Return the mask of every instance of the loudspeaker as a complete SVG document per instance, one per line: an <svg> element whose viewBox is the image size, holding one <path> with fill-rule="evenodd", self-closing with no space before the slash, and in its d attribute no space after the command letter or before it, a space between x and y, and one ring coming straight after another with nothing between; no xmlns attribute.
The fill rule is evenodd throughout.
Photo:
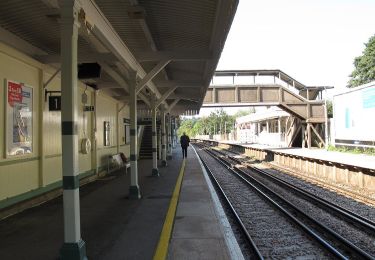
<svg viewBox="0 0 375 260"><path fill-rule="evenodd" d="M81 79L85 79L100 78L101 68L101 66L97 63L82 63L78 65L78 78Z"/></svg>

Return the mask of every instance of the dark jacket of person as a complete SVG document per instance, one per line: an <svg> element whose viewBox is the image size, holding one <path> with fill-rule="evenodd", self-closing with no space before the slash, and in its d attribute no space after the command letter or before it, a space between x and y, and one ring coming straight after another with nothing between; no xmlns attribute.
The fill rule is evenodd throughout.
<svg viewBox="0 0 375 260"><path fill-rule="evenodd" d="M182 135L180 138L180 143L182 148L187 148L189 146L190 140L188 136L186 135Z"/></svg>

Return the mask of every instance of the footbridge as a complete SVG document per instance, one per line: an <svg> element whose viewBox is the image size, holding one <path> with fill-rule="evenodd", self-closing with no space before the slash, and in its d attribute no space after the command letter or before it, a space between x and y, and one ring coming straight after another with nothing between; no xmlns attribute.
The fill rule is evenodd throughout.
<svg viewBox="0 0 375 260"><path fill-rule="evenodd" d="M317 138L317 145L324 145L324 124L326 121L326 108L322 99L321 101L321 91L333 87L323 86L306 86L280 70L233 70L229 71L216 71L213 79L204 99L202 107L221 107L256 106L278 106L293 116L286 134L290 136L290 147L302 129L302 146L311 147L314 138ZM229 77L232 82L227 82ZM228 79L223 81L224 77ZM315 136L311 135L313 131Z"/></svg>

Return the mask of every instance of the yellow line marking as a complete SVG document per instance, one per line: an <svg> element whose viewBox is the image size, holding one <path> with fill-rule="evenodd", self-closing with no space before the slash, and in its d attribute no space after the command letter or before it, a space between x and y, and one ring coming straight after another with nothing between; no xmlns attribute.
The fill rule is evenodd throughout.
<svg viewBox="0 0 375 260"><path fill-rule="evenodd" d="M166 259L168 251L169 243L172 231L172 229L176 212L182 181L186 162L185 158L182 163L182 164L175 188L171 199L166 217L161 234L158 244L157 248L154 255L153 260L162 260Z"/></svg>

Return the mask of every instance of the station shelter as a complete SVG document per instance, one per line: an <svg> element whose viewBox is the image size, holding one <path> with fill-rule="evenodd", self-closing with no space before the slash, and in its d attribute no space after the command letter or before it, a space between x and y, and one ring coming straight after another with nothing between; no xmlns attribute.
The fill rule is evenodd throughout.
<svg viewBox="0 0 375 260"><path fill-rule="evenodd" d="M159 159L167 167L167 159L176 140L175 135L179 114L194 114L198 112L216 67L238 4L238 0L220 1L153 1L137 0L121 1L93 0L14 0L0 2L0 210L2 218L62 193L64 208L64 241L60 255L62 259L85 259L85 244L80 232L80 212L79 185L107 173L109 158L119 154L130 162L131 184L128 188L130 198L137 199L141 197L141 189L138 182L139 150L142 137L142 116L148 110L151 139L153 167L149 175L158 176Z"/></svg>
<svg viewBox="0 0 375 260"><path fill-rule="evenodd" d="M279 108L273 107L262 111L258 111L249 115L244 116L236 118L236 141L242 143L253 143L265 145L271 145L275 147L287 147L287 144L285 136L286 131L288 122L290 119L290 114L286 112Z"/></svg>

